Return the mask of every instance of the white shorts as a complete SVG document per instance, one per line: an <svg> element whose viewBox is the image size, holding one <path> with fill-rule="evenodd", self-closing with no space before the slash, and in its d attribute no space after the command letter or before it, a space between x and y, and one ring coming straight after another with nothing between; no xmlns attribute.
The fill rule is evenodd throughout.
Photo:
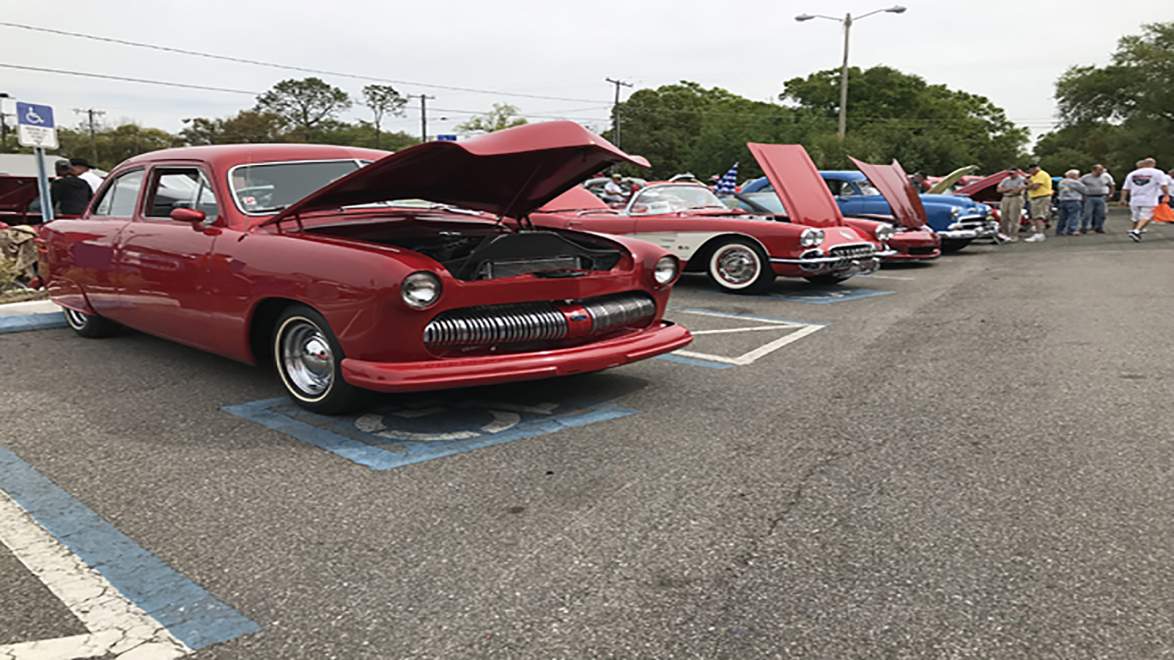
<svg viewBox="0 0 1174 660"><path fill-rule="evenodd" d="M1155 207L1154 205L1143 206L1141 205L1130 205L1132 221L1148 221L1152 220Z"/></svg>

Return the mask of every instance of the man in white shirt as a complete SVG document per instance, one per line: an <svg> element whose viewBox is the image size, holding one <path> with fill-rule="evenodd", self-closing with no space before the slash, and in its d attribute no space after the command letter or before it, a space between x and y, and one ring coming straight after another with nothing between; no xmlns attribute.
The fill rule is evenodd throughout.
<svg viewBox="0 0 1174 660"><path fill-rule="evenodd" d="M104 179L92 171L93 167L85 158L72 158L69 162L74 176L79 178L86 182L90 186L92 191L96 193L103 180Z"/></svg>
<svg viewBox="0 0 1174 660"><path fill-rule="evenodd" d="M1147 158L1137 163L1138 168L1126 176L1122 189L1122 202L1129 202L1133 226L1129 233L1130 238L1136 242L1141 242L1143 228L1152 220L1154 210L1164 196L1168 195L1167 175L1156 167L1156 159Z"/></svg>
<svg viewBox="0 0 1174 660"><path fill-rule="evenodd" d="M622 185L622 176L618 173L613 173L609 181L608 180L603 189L602 199L607 202L612 203L622 203L626 201L627 196Z"/></svg>

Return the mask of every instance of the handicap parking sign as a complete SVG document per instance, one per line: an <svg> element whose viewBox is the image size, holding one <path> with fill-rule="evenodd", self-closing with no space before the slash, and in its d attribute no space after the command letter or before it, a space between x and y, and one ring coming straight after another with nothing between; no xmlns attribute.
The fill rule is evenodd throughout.
<svg viewBox="0 0 1174 660"><path fill-rule="evenodd" d="M58 147L58 140L55 125L52 106L20 102L16 102L16 111L19 142L22 146L49 149L54 149Z"/></svg>

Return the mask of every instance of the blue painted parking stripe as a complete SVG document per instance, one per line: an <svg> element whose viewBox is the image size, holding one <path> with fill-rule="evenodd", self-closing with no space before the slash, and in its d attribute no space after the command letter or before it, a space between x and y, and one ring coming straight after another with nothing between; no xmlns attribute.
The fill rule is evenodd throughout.
<svg viewBox="0 0 1174 660"><path fill-rule="evenodd" d="M788 301L812 304L831 304L894 294L893 291L869 289L848 289L844 290L814 291L808 293L786 294L769 294L769 297Z"/></svg>
<svg viewBox="0 0 1174 660"><path fill-rule="evenodd" d="M637 411L619 406L607 405L533 421L513 429L466 440L441 442L412 442L372 437L377 443L403 448L398 451L358 440L293 418L281 412L281 407L291 405L284 397L222 407L224 411L293 437L298 440L331 452L347 460L374 470L383 471L411 465L487 447L624 417ZM347 423L346 420L306 414L327 426Z"/></svg>
<svg viewBox="0 0 1174 660"><path fill-rule="evenodd" d="M0 316L0 334L22 332L54 328L67 327L62 313L57 312L53 313L43 313L24 315Z"/></svg>
<svg viewBox="0 0 1174 660"><path fill-rule="evenodd" d="M114 527L7 449L0 447L0 488L43 528L87 565L99 573L125 597L143 610L175 637L194 650L259 631L256 624L176 571Z"/></svg>
<svg viewBox="0 0 1174 660"><path fill-rule="evenodd" d="M672 353L661 355L655 359L659 359L692 366L696 366L714 369L724 369L731 368L733 365L707 360L672 354Z"/></svg>

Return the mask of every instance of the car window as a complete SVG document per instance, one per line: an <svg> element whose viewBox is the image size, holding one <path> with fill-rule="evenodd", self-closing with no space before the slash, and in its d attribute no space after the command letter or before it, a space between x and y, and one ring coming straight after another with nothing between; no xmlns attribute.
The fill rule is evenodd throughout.
<svg viewBox="0 0 1174 660"><path fill-rule="evenodd" d="M207 177L197 168L169 168L156 171L153 184L148 199L146 215L153 218L169 218L171 212L178 208L188 208L203 211L207 220L216 219L218 212L218 206Z"/></svg>
<svg viewBox="0 0 1174 660"><path fill-rule="evenodd" d="M243 211L250 214L263 214L276 212L314 192L335 180L358 169L360 165L357 160L280 162L240 165L231 170L229 183L237 205Z"/></svg>
<svg viewBox="0 0 1174 660"><path fill-rule="evenodd" d="M113 183L106 188L101 198L94 207L93 216L129 217L133 215L134 209L142 184L143 170L135 170L118 176Z"/></svg>
<svg viewBox="0 0 1174 660"><path fill-rule="evenodd" d="M725 209L725 205L714 193L704 186L694 185L668 185L646 188L639 192L631 204L631 213L637 215L670 213L696 209Z"/></svg>

